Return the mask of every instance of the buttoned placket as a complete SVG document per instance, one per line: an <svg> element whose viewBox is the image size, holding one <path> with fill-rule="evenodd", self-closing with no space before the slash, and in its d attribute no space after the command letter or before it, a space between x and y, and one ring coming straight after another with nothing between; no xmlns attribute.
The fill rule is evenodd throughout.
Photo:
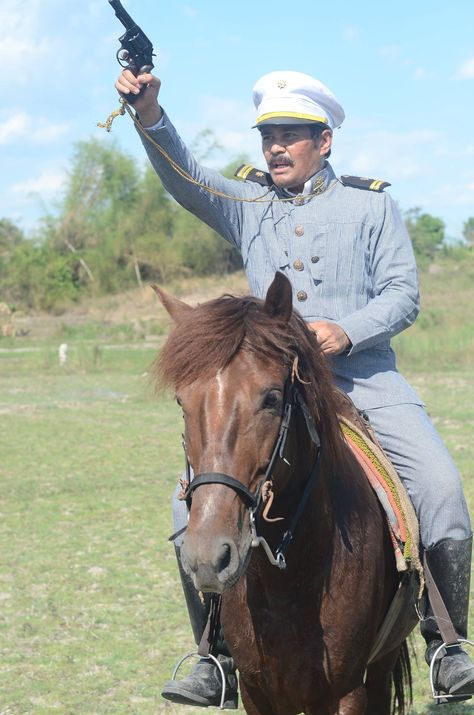
<svg viewBox="0 0 474 715"><path fill-rule="evenodd" d="M318 211L318 195L308 200L303 207L292 206L289 217L291 225L289 232L291 239L289 243L289 266L294 293L295 305L303 315L309 318L319 314L320 306L320 299L323 289L323 265L321 258L325 250L324 240L318 241L318 231L315 231L316 218Z"/></svg>
<svg viewBox="0 0 474 715"><path fill-rule="evenodd" d="M320 193L324 193L330 180L330 170L326 164L323 168L312 177L306 181L301 194L295 196L293 201L287 205L286 218L287 230L288 228L286 251L288 258L288 269L291 273L291 281L298 306L304 311L303 305L314 295L315 289L321 285L321 279L314 280L314 266L320 261L320 255L314 254L308 258L310 247L307 243L312 241L312 237L308 233L305 225L304 216L308 211L314 210L314 201L317 195L310 196L311 192L320 187ZM291 196L290 192L284 191L284 195Z"/></svg>
<svg viewBox="0 0 474 715"><path fill-rule="evenodd" d="M289 212L289 222L290 234L289 249L290 267L292 272L292 276L291 280L296 300L302 311L304 311L304 305L310 296L311 287L309 283L310 276L306 259L307 250L304 244L308 239L304 219L304 210L297 205L291 205Z"/></svg>

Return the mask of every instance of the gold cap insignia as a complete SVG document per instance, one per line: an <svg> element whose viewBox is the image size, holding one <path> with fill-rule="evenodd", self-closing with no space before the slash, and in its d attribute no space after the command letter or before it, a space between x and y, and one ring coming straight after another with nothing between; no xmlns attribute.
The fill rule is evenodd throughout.
<svg viewBox="0 0 474 715"><path fill-rule="evenodd" d="M285 88L287 84L286 80L282 79L279 79L277 83L278 88L281 89Z"/></svg>

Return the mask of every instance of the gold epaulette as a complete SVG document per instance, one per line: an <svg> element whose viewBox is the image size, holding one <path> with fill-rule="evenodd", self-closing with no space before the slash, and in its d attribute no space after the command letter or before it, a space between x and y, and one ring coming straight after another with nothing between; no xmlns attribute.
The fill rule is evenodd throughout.
<svg viewBox="0 0 474 715"><path fill-rule="evenodd" d="M387 187L392 185L388 182L383 180L375 180L369 178L345 175L341 175L340 180L343 185L361 189L370 190L378 192L382 192Z"/></svg>
<svg viewBox="0 0 474 715"><path fill-rule="evenodd" d="M263 186L271 186L272 184L271 178L269 174L260 170L256 169L251 165L243 164L238 168L234 174L235 177L242 180L251 181L261 184Z"/></svg>

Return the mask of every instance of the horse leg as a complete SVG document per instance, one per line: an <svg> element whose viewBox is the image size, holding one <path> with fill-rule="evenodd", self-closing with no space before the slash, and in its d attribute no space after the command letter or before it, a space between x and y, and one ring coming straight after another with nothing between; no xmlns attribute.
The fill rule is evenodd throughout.
<svg viewBox="0 0 474 715"><path fill-rule="evenodd" d="M396 651L388 654L378 661L368 666L366 680L367 702L367 715L391 715L391 674L397 661L401 649L396 649Z"/></svg>
<svg viewBox="0 0 474 715"><path fill-rule="evenodd" d="M274 715L271 704L263 694L261 690L246 683L240 675L239 681L241 697L247 715Z"/></svg>
<svg viewBox="0 0 474 715"><path fill-rule="evenodd" d="M367 699L365 686L361 685L349 693L340 700L337 708L334 713L334 715L366 715ZM382 715L382 713L378 713L378 715Z"/></svg>

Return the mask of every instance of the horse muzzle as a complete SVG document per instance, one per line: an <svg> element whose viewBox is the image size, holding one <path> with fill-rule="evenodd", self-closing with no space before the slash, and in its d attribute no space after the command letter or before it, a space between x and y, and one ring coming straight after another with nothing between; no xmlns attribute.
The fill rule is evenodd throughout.
<svg viewBox="0 0 474 715"><path fill-rule="evenodd" d="M254 494L243 484L231 476L221 472L207 472L195 475L188 485L185 497L190 511L190 519L181 550L182 566L199 591L220 593L230 588L238 581L249 560L252 540L248 515L241 521L236 512L223 518L221 501L215 497L214 486L225 487L240 497L248 509L255 508L257 500ZM193 505L193 496L198 487L205 488L199 491L197 511ZM228 530L229 522L235 524L234 529Z"/></svg>
<svg viewBox="0 0 474 715"><path fill-rule="evenodd" d="M194 539L189 531L184 538L181 553L182 564L185 571L191 578L197 590L204 592L222 593L233 586L239 579L245 569L250 552L250 538L246 547L239 547L231 537L223 535L215 536L212 540L204 539Z"/></svg>

